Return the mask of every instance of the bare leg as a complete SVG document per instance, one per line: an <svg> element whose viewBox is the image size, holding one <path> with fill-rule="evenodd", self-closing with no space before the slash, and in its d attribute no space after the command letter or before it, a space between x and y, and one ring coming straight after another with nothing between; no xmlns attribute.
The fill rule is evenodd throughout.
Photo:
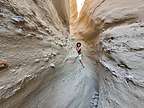
<svg viewBox="0 0 144 108"><path fill-rule="evenodd" d="M80 60L79 60L81 64L83 67L84 69L85 67L82 61Z"/></svg>

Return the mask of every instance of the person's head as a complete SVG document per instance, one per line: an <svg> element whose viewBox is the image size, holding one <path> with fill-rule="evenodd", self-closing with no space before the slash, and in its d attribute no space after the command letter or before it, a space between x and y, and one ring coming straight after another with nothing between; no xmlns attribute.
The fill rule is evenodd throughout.
<svg viewBox="0 0 144 108"><path fill-rule="evenodd" d="M81 47L81 43L79 42L77 42L76 46L79 47Z"/></svg>

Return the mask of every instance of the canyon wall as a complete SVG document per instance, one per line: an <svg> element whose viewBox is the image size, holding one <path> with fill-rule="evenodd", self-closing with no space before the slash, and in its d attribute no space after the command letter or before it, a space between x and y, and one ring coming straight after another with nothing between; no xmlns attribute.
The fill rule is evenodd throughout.
<svg viewBox="0 0 144 108"><path fill-rule="evenodd" d="M68 27L69 25L70 11L70 4L69 0L52 0L53 3L58 13L59 17L60 17L62 22L64 22L62 23L67 25Z"/></svg>
<svg viewBox="0 0 144 108"><path fill-rule="evenodd" d="M77 8L77 4L76 0L70 0L70 25L74 25L73 24L77 18L78 14Z"/></svg>
<svg viewBox="0 0 144 108"><path fill-rule="evenodd" d="M97 62L96 69L99 75L99 95L98 108L143 108L144 102L144 74L143 70L144 60L144 15L143 17L144 9L144 1L142 0L96 0L86 0L78 18L78 14L76 0L5 0L1 0L0 4L0 62L4 60L8 65L8 67L0 68L0 108L19 108L27 96L33 92L36 88L41 87L43 80L47 77L47 82L53 77L55 70L52 68L58 65L64 59L66 50L67 42L66 38L68 38L64 33L68 34L64 25L70 24L70 32L86 41L92 49L90 55L92 51ZM89 46L87 46L87 50L89 50Z"/></svg>
<svg viewBox="0 0 144 108"><path fill-rule="evenodd" d="M95 52L96 58L100 65L98 69L100 73L100 88L99 93L100 91L100 96L98 108L143 108L144 102L144 77L143 79L144 73L143 69L144 61L144 14L143 16L144 10L144 0L133 0L135 1L127 0L86 0L83 8L78 19L74 20L75 24L71 25L71 33L81 37L83 39L88 42L90 41L93 47L93 52Z"/></svg>
<svg viewBox="0 0 144 108"><path fill-rule="evenodd" d="M81 12L80 13L80 17L78 18L73 19L73 23L75 20L75 26L72 26L72 31L78 34L82 34L85 35L88 33L94 32L94 35L97 29L97 32L102 31L104 30L102 29L106 29L112 26L115 26L115 24L120 24L127 21L130 22L134 20L137 19L137 21L143 21L143 5L140 3L144 1L137 1L120 1L102 0L86 0ZM88 37L87 35L86 37Z"/></svg>
<svg viewBox="0 0 144 108"><path fill-rule="evenodd" d="M66 37L62 34L67 32L65 26L68 23L69 9L67 5L68 3L64 4L56 0L54 4L51 0L1 0L0 3L0 108L21 108L21 104L28 95L32 92L38 87L40 87L42 82L45 78L45 77L50 76L46 79L50 79L52 76L54 71L52 67L58 65L63 59L66 54L62 52L66 52L65 47L67 46ZM6 68L4 63L7 63ZM56 6L58 3L59 7Z"/></svg>

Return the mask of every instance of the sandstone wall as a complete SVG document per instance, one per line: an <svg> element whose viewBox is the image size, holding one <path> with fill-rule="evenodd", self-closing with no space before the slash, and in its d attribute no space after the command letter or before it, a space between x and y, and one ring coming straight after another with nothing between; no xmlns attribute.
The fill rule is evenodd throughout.
<svg viewBox="0 0 144 108"><path fill-rule="evenodd" d="M78 13L77 10L77 6L76 2L77 4L76 0L70 0L70 25L74 25L73 24L77 18Z"/></svg>
<svg viewBox="0 0 144 108"><path fill-rule="evenodd" d="M99 32L99 27L100 29L100 31L109 27L114 26L118 24L124 23L128 21L128 22L139 21L143 21L143 6L144 5L140 4L144 2L140 0L130 2L132 1L128 0L126 1L110 0L86 0L85 3L85 4L80 14L81 14L79 19L72 19L77 21L75 24L77 25L73 26L74 30L72 29L74 32L78 33L82 32L83 35L88 34L86 33L97 32L95 31Z"/></svg>
<svg viewBox="0 0 144 108"><path fill-rule="evenodd" d="M64 27L63 20L60 18L66 16L60 16L55 6L51 0L1 0L0 3L0 60L6 60L9 66L5 68L0 68L0 108L21 108L21 105L26 97L38 87L42 86L42 82L45 78L45 75L49 79L53 74L53 70L50 69L51 65L58 65L63 59L65 54L62 54L62 52L67 52L65 51L66 41L65 37L62 32L67 32ZM68 10L63 8L63 4L59 4L60 9Z"/></svg>
<svg viewBox="0 0 144 108"><path fill-rule="evenodd" d="M69 0L52 0L53 3L57 11L59 16L61 19L63 23L69 25L70 9L70 4Z"/></svg>
<svg viewBox="0 0 144 108"><path fill-rule="evenodd" d="M86 1L80 15L80 18L75 20L75 24L71 25L71 33L81 37L86 41L90 41L93 47L94 51L96 55L96 59L99 61L102 66L99 71L101 72L100 74L101 78L100 83L100 93L99 108L143 108L144 102L143 103L144 97L144 85L143 81L144 81L143 75L144 75L143 69L144 62L143 58L144 48L144 14L143 16L144 10L144 1L142 0L86 0Z"/></svg>
<svg viewBox="0 0 144 108"><path fill-rule="evenodd" d="M62 28L62 24L60 19L59 18L57 11L56 11L54 6L52 2L49 0L39 1L41 0L28 0L30 1L23 0L25 1L21 0L10 0L6 2L13 8L16 13L21 15L25 16L27 20L28 20L30 24L37 26L43 26L47 27L49 24L53 25L58 28Z"/></svg>

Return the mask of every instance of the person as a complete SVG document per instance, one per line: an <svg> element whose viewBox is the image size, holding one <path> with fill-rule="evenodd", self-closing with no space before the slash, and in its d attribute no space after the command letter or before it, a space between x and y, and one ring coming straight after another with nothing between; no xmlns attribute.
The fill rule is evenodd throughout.
<svg viewBox="0 0 144 108"><path fill-rule="evenodd" d="M78 59L83 67L84 68L85 67L82 61L82 55L81 48L81 44L82 43L78 42L76 44L76 50L78 54L78 55L75 60L78 58Z"/></svg>

